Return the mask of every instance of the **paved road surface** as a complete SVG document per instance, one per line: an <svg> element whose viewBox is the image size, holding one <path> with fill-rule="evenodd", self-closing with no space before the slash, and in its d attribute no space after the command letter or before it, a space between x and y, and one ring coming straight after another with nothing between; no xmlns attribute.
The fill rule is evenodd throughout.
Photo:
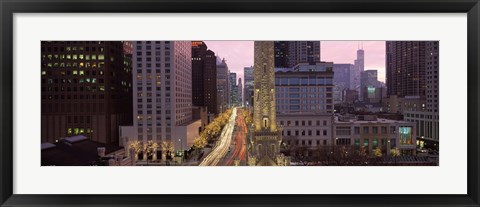
<svg viewBox="0 0 480 207"><path fill-rule="evenodd" d="M229 146L231 145L233 129L236 122L237 112L237 108L234 108L228 122L223 129L221 134L217 142L215 147L212 149L211 153L207 155L204 159L199 165L200 166L216 166L220 161L228 152Z"/></svg>
<svg viewBox="0 0 480 207"><path fill-rule="evenodd" d="M237 129L236 133L234 133L234 143L232 143L232 148L234 148L233 153L230 154L227 158L223 164L224 165L229 166L234 165L234 161L235 159L239 159L241 164L243 160L244 161L245 161L246 149L246 140L247 130L245 120L241 109L239 109L237 117L238 117L236 121Z"/></svg>

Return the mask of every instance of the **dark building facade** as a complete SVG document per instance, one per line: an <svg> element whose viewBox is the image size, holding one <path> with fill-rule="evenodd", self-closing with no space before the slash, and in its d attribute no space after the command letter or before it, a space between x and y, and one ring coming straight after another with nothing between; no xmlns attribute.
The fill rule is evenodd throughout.
<svg viewBox="0 0 480 207"><path fill-rule="evenodd" d="M396 95L399 97L412 96L418 96L425 97L426 81L426 70L425 57L426 53L425 51L426 41L386 41L386 76L387 96Z"/></svg>
<svg viewBox="0 0 480 207"><path fill-rule="evenodd" d="M289 67L288 53L289 45L289 41L274 41L274 54L275 68L285 68Z"/></svg>
<svg viewBox="0 0 480 207"><path fill-rule="evenodd" d="M301 63L308 63L312 64L314 63L321 62L321 46L320 41L291 41L289 42L288 43L288 57L289 67L293 67L298 64Z"/></svg>
<svg viewBox="0 0 480 207"><path fill-rule="evenodd" d="M62 138L81 134L96 142L111 144L118 143L119 125L132 125L132 90L131 86L132 78L131 52L131 46L128 42L112 41L41 41L41 142L54 142Z"/></svg>
<svg viewBox="0 0 480 207"><path fill-rule="evenodd" d="M193 41L192 44L192 101L194 106L206 106L209 114L218 114L219 111L217 101L217 76L216 57L214 52L207 49L207 45L203 42L197 41Z"/></svg>

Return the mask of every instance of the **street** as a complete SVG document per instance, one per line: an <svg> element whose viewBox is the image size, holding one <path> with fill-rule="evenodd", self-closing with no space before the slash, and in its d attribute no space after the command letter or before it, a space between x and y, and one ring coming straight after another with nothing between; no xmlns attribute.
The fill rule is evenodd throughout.
<svg viewBox="0 0 480 207"><path fill-rule="evenodd" d="M232 114L227 124L223 129L221 134L216 144L212 150L210 154L207 155L204 159L199 165L200 166L215 166L220 162L223 157L225 157L229 150L230 145L231 145L233 130L236 123L237 112L237 108L233 108Z"/></svg>
<svg viewBox="0 0 480 207"><path fill-rule="evenodd" d="M229 154L227 158L223 164L225 166L229 166L234 165L234 160L237 159L240 161L240 166L245 161L246 149L246 136L247 130L245 121L245 117L243 115L243 110L241 109L239 110L238 111L238 117L236 121L237 127L237 129L234 134L234 140L235 140L232 144L232 148L234 148L233 153Z"/></svg>

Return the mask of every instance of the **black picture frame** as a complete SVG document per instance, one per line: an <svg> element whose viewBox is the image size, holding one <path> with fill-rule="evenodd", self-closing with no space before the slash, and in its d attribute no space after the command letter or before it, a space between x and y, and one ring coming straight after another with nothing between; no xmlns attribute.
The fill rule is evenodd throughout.
<svg viewBox="0 0 480 207"><path fill-rule="evenodd" d="M239 0L149 0L75 0L71 1L63 0L0 0L1 19L0 92L0 111L1 117L0 134L1 140L0 145L1 159L0 163L1 173L0 181L1 185L0 200L1 206L192 206L379 206L480 206L479 175L479 129L478 125L479 112L478 108L479 94L479 52L480 44L479 39L480 5L478 0L411 0L407 1L391 0L339 0L335 1L327 0L257 0L253 1ZM162 12L169 13L210 12L217 13L221 12L254 13L260 12L273 13L278 12L297 13L318 12L341 13L468 13L468 161L468 193L464 195L267 195L87 195L27 195L13 194L13 127L13 110L15 106L13 102L13 14L18 13L61 13L113 13L122 12L151 13Z"/></svg>

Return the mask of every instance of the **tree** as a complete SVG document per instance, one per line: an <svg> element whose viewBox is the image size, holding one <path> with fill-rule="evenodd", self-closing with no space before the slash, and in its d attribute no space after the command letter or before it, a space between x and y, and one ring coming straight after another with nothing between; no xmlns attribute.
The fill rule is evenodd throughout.
<svg viewBox="0 0 480 207"><path fill-rule="evenodd" d="M167 152L172 153L174 149L173 145L171 141L163 141L160 143L160 147L162 150L162 160L165 160L166 158Z"/></svg>
<svg viewBox="0 0 480 207"><path fill-rule="evenodd" d="M394 162L396 166L397 163L397 157L401 155L401 154L400 150L396 147L393 149L392 149L390 153L392 154L390 155L394 157Z"/></svg>
<svg viewBox="0 0 480 207"><path fill-rule="evenodd" d="M135 154L134 155L134 159L137 160L138 160L138 153L140 153L142 149L142 143L139 141L138 140L130 142L129 147L129 149L133 149Z"/></svg>

